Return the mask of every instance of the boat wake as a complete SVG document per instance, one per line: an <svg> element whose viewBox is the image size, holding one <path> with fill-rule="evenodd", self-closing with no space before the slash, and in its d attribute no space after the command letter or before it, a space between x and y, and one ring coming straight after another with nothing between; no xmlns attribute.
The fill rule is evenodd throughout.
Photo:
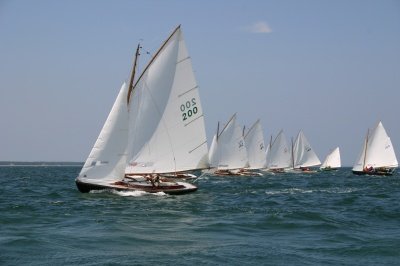
<svg viewBox="0 0 400 266"><path fill-rule="evenodd" d="M94 194L98 194L109 193L120 196L125 197L139 197L148 195L161 196L165 196L169 195L163 192L150 193L148 192L138 190L134 191L120 191L112 189L107 189L103 190L93 190L88 193Z"/></svg>
<svg viewBox="0 0 400 266"><path fill-rule="evenodd" d="M292 188L288 188L290 189L286 189L271 191L265 191L265 194L270 195L289 194L294 194L313 193L319 193L338 194L342 194L351 193L359 190L360 189L348 188L342 188L322 189L308 189Z"/></svg>
<svg viewBox="0 0 400 266"><path fill-rule="evenodd" d="M112 193L120 196L127 197L139 197L148 195L163 196L167 196L167 194L163 192L151 193L143 191L122 191L112 190Z"/></svg>

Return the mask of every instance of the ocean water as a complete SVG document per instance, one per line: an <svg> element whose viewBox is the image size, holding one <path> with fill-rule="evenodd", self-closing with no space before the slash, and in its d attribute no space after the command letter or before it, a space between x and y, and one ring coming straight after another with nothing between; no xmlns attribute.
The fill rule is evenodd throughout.
<svg viewBox="0 0 400 266"><path fill-rule="evenodd" d="M103 192L82 194L76 189L74 180L80 170L80 166L32 166L0 167L0 265L256 265L400 265L400 174L389 177L355 176L348 167L338 171L312 174L267 174L263 177L219 177L205 176L195 181L200 190L190 194L173 196L162 194Z"/></svg>

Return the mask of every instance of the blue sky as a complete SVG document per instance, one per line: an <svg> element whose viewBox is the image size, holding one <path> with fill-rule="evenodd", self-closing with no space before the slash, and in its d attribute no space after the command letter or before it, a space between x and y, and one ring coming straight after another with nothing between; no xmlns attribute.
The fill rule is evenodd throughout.
<svg viewBox="0 0 400 266"><path fill-rule="evenodd" d="M260 117L263 126L266 140L283 128L287 137L295 137L301 128L322 161L334 146L340 146L344 165L352 165L356 159L368 127L372 127L381 119L392 140L396 151L400 156L400 124L398 120L400 92L400 1L341 0L267 1L100 1L2 0L0 6L0 160L57 161L84 161L93 145L123 81L128 78L135 47L140 39L145 49L153 53L177 24L181 24L199 86L206 122L207 134L210 142L218 121L225 122L236 111L241 124L249 126ZM149 58L142 55L140 66L144 65Z"/></svg>

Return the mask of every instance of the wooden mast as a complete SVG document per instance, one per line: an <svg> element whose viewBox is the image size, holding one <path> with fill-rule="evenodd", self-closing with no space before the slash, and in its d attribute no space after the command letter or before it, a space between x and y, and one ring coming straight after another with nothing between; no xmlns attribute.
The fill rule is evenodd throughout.
<svg viewBox="0 0 400 266"><path fill-rule="evenodd" d="M365 166L367 151L369 136L369 128L368 128L366 137L365 142L364 156L363 165L363 171L365 171Z"/></svg>
<svg viewBox="0 0 400 266"><path fill-rule="evenodd" d="M139 55L140 43L139 43L136 50L133 67L132 66L132 70L129 83L127 98L127 103L129 106L131 96L133 89L133 84L136 70L137 66L137 63Z"/></svg>

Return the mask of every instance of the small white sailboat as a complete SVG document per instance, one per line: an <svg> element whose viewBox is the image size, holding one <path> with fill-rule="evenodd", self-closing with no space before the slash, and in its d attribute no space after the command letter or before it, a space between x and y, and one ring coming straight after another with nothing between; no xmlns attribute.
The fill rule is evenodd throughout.
<svg viewBox="0 0 400 266"><path fill-rule="evenodd" d="M300 130L294 143L292 141L292 166L293 170L299 170L307 172L310 172L310 167L317 166L321 164L320 160L312 148L310 144L306 138L302 130Z"/></svg>
<svg viewBox="0 0 400 266"><path fill-rule="evenodd" d="M273 172L283 172L287 169L291 167L292 163L291 156L290 147L284 134L283 130L281 130L270 145L269 151L267 157L267 170Z"/></svg>
<svg viewBox="0 0 400 266"><path fill-rule="evenodd" d="M219 133L219 123L217 129L217 133L214 135L209 154L210 165L214 170L214 174L223 175L229 175L236 174L239 170L247 167L248 165L247 150L244 142L242 130L240 126L236 124L236 113L230 119L223 129Z"/></svg>
<svg viewBox="0 0 400 266"><path fill-rule="evenodd" d="M137 59L139 54L139 45L136 52L135 61L130 81L129 86L123 85L96 143L76 181L79 191L84 192L101 189L134 190L150 192L163 192L169 194L180 194L194 191L198 188L191 183L173 181L163 178L163 174L175 174L185 171L208 168L208 153L203 114L197 85L180 26L178 26L160 48L133 85Z"/></svg>
<svg viewBox="0 0 400 266"><path fill-rule="evenodd" d="M260 120L257 120L248 131L244 136L244 139L247 152L249 167L248 165L247 169L254 169L254 170L266 168L267 164L266 159L266 153L265 149L264 136Z"/></svg>
<svg viewBox="0 0 400 266"><path fill-rule="evenodd" d="M377 125L371 132L368 130L361 152L352 170L354 174L362 175L366 174L377 175L392 175L395 170L398 166L398 162L395 153L391 140L383 126L381 120Z"/></svg>
<svg viewBox="0 0 400 266"><path fill-rule="evenodd" d="M337 147L334 149L329 153L324 161L321 166L320 169L324 171L334 170L340 168L341 166L341 160L339 147Z"/></svg>

